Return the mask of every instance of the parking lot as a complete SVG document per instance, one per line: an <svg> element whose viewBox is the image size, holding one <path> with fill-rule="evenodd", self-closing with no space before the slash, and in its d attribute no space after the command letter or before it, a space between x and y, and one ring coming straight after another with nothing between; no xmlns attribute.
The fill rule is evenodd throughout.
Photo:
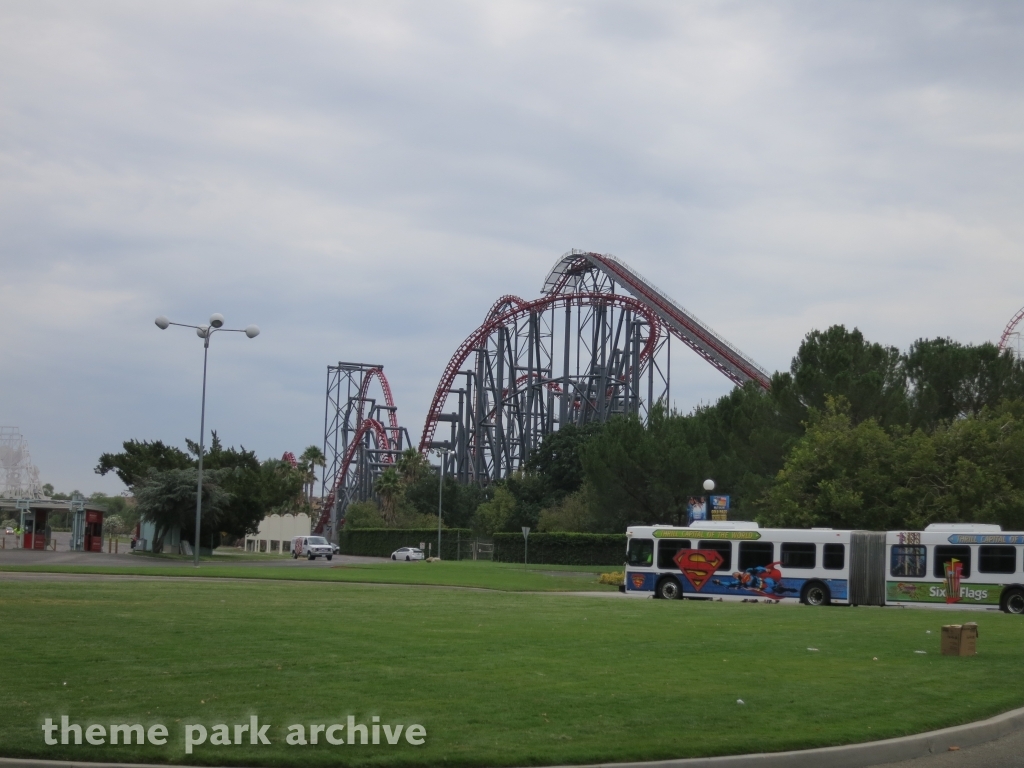
<svg viewBox="0 0 1024 768"><path fill-rule="evenodd" d="M69 551L70 534L65 532L53 532L52 539L56 544L56 550L25 550L16 548L17 541L15 535L2 535L3 546L0 550L0 565L42 565L149 566L192 566L192 558L177 556L156 556L148 554L134 554L128 543L121 541L117 554L106 552L106 542L102 553ZM247 554L235 549L221 549L212 558L204 557L202 562L221 566L240 565L248 566L322 568L338 564L357 563L391 562L384 558L337 555L329 562L321 557L312 562L304 558L294 559L288 555L259 555Z"/></svg>

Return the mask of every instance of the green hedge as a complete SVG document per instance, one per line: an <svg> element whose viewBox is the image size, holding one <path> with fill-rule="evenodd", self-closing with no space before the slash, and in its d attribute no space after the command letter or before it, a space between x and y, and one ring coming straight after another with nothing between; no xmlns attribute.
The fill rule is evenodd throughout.
<svg viewBox="0 0 1024 768"><path fill-rule="evenodd" d="M623 534L551 533L531 533L529 537L528 562L538 564L593 565L611 565L624 563L627 537ZM494 560L502 562L524 562L524 539L521 533L496 533L494 537Z"/></svg>
<svg viewBox="0 0 1024 768"><path fill-rule="evenodd" d="M340 554L379 557L388 557L396 550L402 547L419 547L420 543L431 543L435 551L437 547L437 529L344 529L339 537ZM466 529L442 529L442 560L453 560L460 556L464 559L471 554L472 531Z"/></svg>

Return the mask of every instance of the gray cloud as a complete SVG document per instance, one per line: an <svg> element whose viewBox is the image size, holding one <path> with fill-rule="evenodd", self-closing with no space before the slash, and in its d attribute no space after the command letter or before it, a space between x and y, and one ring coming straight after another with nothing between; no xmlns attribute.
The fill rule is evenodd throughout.
<svg viewBox="0 0 1024 768"><path fill-rule="evenodd" d="M572 246L617 254L769 368L785 368L805 331L837 322L860 326L870 338L904 347L920 336L949 335L970 343L993 339L1024 300L1020 204L1024 179L1023 10L1006 3L387 3L7 3L0 8L0 324L0 423L20 425L45 479L63 488L117 490L119 483L90 474L98 454L133 436L181 442L197 432L201 343L188 333L156 330L155 314L195 323L220 310L235 324L259 323L262 337L214 339L207 421L227 439L271 456L321 441L325 365L340 358L384 363L405 423L416 434L446 359L500 293L534 296L551 262ZM679 360L673 389L681 409L720 396L729 383L694 359Z"/></svg>

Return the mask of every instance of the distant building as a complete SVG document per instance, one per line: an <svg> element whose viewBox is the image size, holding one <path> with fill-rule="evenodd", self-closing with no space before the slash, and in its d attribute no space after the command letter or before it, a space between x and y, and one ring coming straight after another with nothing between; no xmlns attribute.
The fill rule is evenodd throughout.
<svg viewBox="0 0 1024 768"><path fill-rule="evenodd" d="M136 529L136 542L135 551L153 552L153 542L156 532L156 524L142 519ZM182 554L181 549L182 536L180 526L173 526L166 531L163 539L163 553L176 554Z"/></svg>
<svg viewBox="0 0 1024 768"><path fill-rule="evenodd" d="M6 519L13 520L21 533L17 538L18 546L28 549L55 549L56 543L52 536L52 525L56 519L56 524L71 531L69 549L73 551L101 552L103 541L103 521L106 508L78 498L74 500L55 500L47 498L19 499L0 499L0 520Z"/></svg>
<svg viewBox="0 0 1024 768"><path fill-rule="evenodd" d="M284 515L274 514L269 515L261 521L258 533L245 536L245 551L250 552L256 552L290 554L292 537L309 535L311 530L311 520L308 514L301 513L296 515L288 514Z"/></svg>

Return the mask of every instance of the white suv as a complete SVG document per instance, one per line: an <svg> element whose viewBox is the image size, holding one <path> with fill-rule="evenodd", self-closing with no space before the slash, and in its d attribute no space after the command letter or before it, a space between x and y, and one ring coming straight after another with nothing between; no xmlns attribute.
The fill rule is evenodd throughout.
<svg viewBox="0 0 1024 768"><path fill-rule="evenodd" d="M324 537L318 536L297 536L292 539L292 555L294 559L304 555L310 560L315 560L318 556L324 556L328 560L332 560L334 552L334 548Z"/></svg>

